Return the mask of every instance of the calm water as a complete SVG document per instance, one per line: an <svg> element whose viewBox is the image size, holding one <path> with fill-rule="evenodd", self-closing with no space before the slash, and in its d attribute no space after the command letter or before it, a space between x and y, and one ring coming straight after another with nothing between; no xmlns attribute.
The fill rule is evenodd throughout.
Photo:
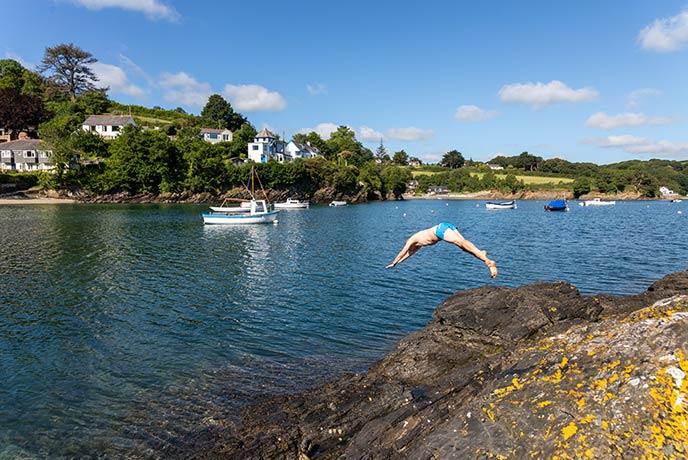
<svg viewBox="0 0 688 460"><path fill-rule="evenodd" d="M612 208L573 207L569 213L544 213L543 202L520 202L517 211L486 211L483 202L434 200L378 203L340 208L316 206L308 210L282 211L277 225L235 227L203 226L199 215L204 205L122 205L0 206L0 458L152 458L170 456L182 448L187 433L230 416L252 396L297 390L348 371L361 371L390 350L401 335L422 327L430 320L432 310L455 291L487 284L517 286L538 281L566 280L586 293L636 294L667 273L685 269L688 258L688 203L648 202L619 202ZM501 276L492 281L484 264L444 243L425 249L392 271L385 269L411 233L442 221L455 222L464 235L497 261Z"/></svg>

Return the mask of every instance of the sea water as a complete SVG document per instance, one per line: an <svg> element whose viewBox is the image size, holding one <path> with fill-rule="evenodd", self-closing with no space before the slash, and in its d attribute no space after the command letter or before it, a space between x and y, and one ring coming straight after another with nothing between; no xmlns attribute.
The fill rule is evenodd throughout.
<svg viewBox="0 0 688 460"><path fill-rule="evenodd" d="M562 280L576 285L584 295L603 292L620 295L638 293L666 274L688 268L688 204L659 201L617 202L615 207L578 207L572 202L570 212L544 213L543 202L519 202L516 210L487 211L480 201L451 201L441 199L375 203L342 207L313 206L307 210L281 211L278 224L235 226L203 226L200 215L205 205L0 205L0 458L165 458L182 451L193 432L237 416L241 406L262 396L301 390L346 372L361 372L392 349L399 337L423 327L431 318L432 310L455 291L486 285L519 286L539 281ZM385 269L412 233L444 221L455 223L461 233L496 260L501 273L493 280L484 264L446 243L423 249L393 270Z"/></svg>

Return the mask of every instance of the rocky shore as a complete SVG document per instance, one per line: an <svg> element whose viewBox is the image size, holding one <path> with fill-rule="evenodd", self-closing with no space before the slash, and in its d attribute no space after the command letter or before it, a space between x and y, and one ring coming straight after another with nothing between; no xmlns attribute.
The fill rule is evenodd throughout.
<svg viewBox="0 0 688 460"><path fill-rule="evenodd" d="M439 305L427 327L401 340L395 350L364 374L349 375L305 393L277 397L245 408L238 422L227 421L199 428L186 444L190 451L182 458L205 459L445 459L687 458L688 451L688 270L664 277L640 294L623 297L580 295L575 287L563 282L534 284L512 289L493 286L458 292Z"/></svg>

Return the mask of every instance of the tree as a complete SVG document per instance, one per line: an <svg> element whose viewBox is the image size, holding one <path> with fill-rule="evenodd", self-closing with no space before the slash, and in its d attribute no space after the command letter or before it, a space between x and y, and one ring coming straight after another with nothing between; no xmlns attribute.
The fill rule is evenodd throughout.
<svg viewBox="0 0 688 460"><path fill-rule="evenodd" d="M324 157L329 158L331 157L331 153L328 145L326 141L322 139L318 133L312 131L307 134L299 133L294 135L293 138L294 142L305 144L309 143L318 149Z"/></svg>
<svg viewBox="0 0 688 460"><path fill-rule="evenodd" d="M230 103L225 100L221 95L213 94L209 98L201 113L201 117L207 120L211 123L213 128L225 128L234 132L242 127L241 126L248 122L244 116L234 111Z"/></svg>
<svg viewBox="0 0 688 460"><path fill-rule="evenodd" d="M408 154L402 149L401 151L395 152L392 160L394 164L401 165L408 165Z"/></svg>
<svg viewBox="0 0 688 460"><path fill-rule="evenodd" d="M573 187L573 194L576 199L583 195L588 194L591 190L591 184L589 178L585 177L581 177L574 180L572 185Z"/></svg>
<svg viewBox="0 0 688 460"><path fill-rule="evenodd" d="M379 147L376 150L375 156L378 160L382 161L385 156L387 155L387 151L383 144L383 142L381 138Z"/></svg>
<svg viewBox="0 0 688 460"><path fill-rule="evenodd" d="M49 73L49 80L56 86L63 89L70 97L72 101L76 100L77 95L86 91L92 91L98 89L94 83L99 80L89 65L98 61L91 54L70 43L46 48L42 63L38 70L42 73Z"/></svg>
<svg viewBox="0 0 688 460"><path fill-rule="evenodd" d="M446 167L452 168L461 168L465 162L464 158L462 154L456 150L451 150L444 155L442 159L441 164Z"/></svg>
<svg viewBox="0 0 688 460"><path fill-rule="evenodd" d="M94 91L88 91L81 94L77 100L77 106L80 111L87 115L107 113L111 105L111 102L108 98L104 90L98 90Z"/></svg>
<svg viewBox="0 0 688 460"><path fill-rule="evenodd" d="M246 123L237 130L233 132L233 139L230 145L228 153L230 157L243 158L247 158L248 154L248 144L252 142L257 132L253 126L247 123Z"/></svg>
<svg viewBox="0 0 688 460"><path fill-rule="evenodd" d="M355 139L355 132L346 126L339 126L337 130L331 134L330 139L326 142L331 153L339 157L343 157L347 164L351 164L356 166L360 166L366 162L373 159L373 153L368 149L363 147L361 143ZM347 152L345 156L343 152Z"/></svg>
<svg viewBox="0 0 688 460"><path fill-rule="evenodd" d="M0 89L0 127L9 130L11 138L16 138L19 131L28 131L37 130L40 123L48 118L49 114L45 111L42 100L38 96L24 95L13 89Z"/></svg>
<svg viewBox="0 0 688 460"><path fill-rule="evenodd" d="M0 62L0 89L12 89L18 92L21 91L24 84L24 78L23 78L25 69L17 61L10 59L2 59Z"/></svg>

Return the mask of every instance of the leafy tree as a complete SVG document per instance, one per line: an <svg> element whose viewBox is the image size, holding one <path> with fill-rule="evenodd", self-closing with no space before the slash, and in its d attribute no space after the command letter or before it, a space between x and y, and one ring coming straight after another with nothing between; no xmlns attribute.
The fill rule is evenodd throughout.
<svg viewBox="0 0 688 460"><path fill-rule="evenodd" d="M401 151L395 152L392 160L395 164L400 165L408 165L408 154L402 149Z"/></svg>
<svg viewBox="0 0 688 460"><path fill-rule="evenodd" d="M95 133L81 129L77 129L69 135L69 146L74 150L80 153L82 157L93 158L106 158L109 154L108 145L104 139L99 135Z"/></svg>
<svg viewBox="0 0 688 460"><path fill-rule="evenodd" d="M111 106L111 102L108 98L106 92L103 90L97 90L93 91L87 91L79 95L76 102L78 110L87 115L107 113Z"/></svg>
<svg viewBox="0 0 688 460"><path fill-rule="evenodd" d="M383 169L381 174L383 186L383 191L392 193L398 200L406 190L407 185L413 178L411 172L406 168L401 168L397 166L388 166Z"/></svg>
<svg viewBox="0 0 688 460"><path fill-rule="evenodd" d="M461 168L464 164L465 160L462 154L456 150L451 150L444 155L441 162L442 165L453 169L456 168Z"/></svg>
<svg viewBox="0 0 688 460"><path fill-rule="evenodd" d="M337 130L331 134L330 139L326 141L330 154L336 156L348 164L358 166L362 166L365 162L373 159L373 155L371 151L363 146L355 137L355 133L349 128L345 126L339 126Z"/></svg>
<svg viewBox="0 0 688 460"><path fill-rule="evenodd" d="M573 189L573 194L576 199L583 195L588 194L591 190L591 184L589 178L585 177L581 177L574 180L572 185Z"/></svg>
<svg viewBox="0 0 688 460"><path fill-rule="evenodd" d="M380 144L376 150L375 156L378 160L382 161L385 156L387 155L387 151L383 144L383 142L381 138L380 143Z"/></svg>
<svg viewBox="0 0 688 460"><path fill-rule="evenodd" d="M251 125L247 123L241 126L239 130L233 132L233 139L230 145L228 153L229 157L243 158L247 158L248 154L248 144L252 142L257 133L256 129Z"/></svg>
<svg viewBox="0 0 688 460"><path fill-rule="evenodd" d="M24 85L24 67L16 61L11 59L2 59L0 62L0 89L10 89L20 93Z"/></svg>
<svg viewBox="0 0 688 460"><path fill-rule="evenodd" d="M76 100L77 95L86 91L92 91L97 89L94 83L99 80L89 65L98 61L91 54L70 43L46 48L42 62L38 69L42 73L49 73L49 80L56 86L63 89L70 97L72 101Z"/></svg>
<svg viewBox="0 0 688 460"><path fill-rule="evenodd" d="M38 96L25 95L14 89L0 89L0 126L10 131L11 138L16 138L20 131L28 131L37 130L40 123L49 117L49 115L44 108L42 100Z"/></svg>
<svg viewBox="0 0 688 460"><path fill-rule="evenodd" d="M126 126L121 133L110 145L111 158L108 162L109 183L112 190L121 190L135 193L146 192L151 193L178 191L185 169L181 156L175 146L165 134L155 130L143 131L140 127L132 126Z"/></svg>
<svg viewBox="0 0 688 460"><path fill-rule="evenodd" d="M225 128L233 131L240 129L242 125L248 122L244 116L234 111L230 103L225 100L221 95L213 94L209 98L201 113L201 117L207 120L211 123L213 128Z"/></svg>

